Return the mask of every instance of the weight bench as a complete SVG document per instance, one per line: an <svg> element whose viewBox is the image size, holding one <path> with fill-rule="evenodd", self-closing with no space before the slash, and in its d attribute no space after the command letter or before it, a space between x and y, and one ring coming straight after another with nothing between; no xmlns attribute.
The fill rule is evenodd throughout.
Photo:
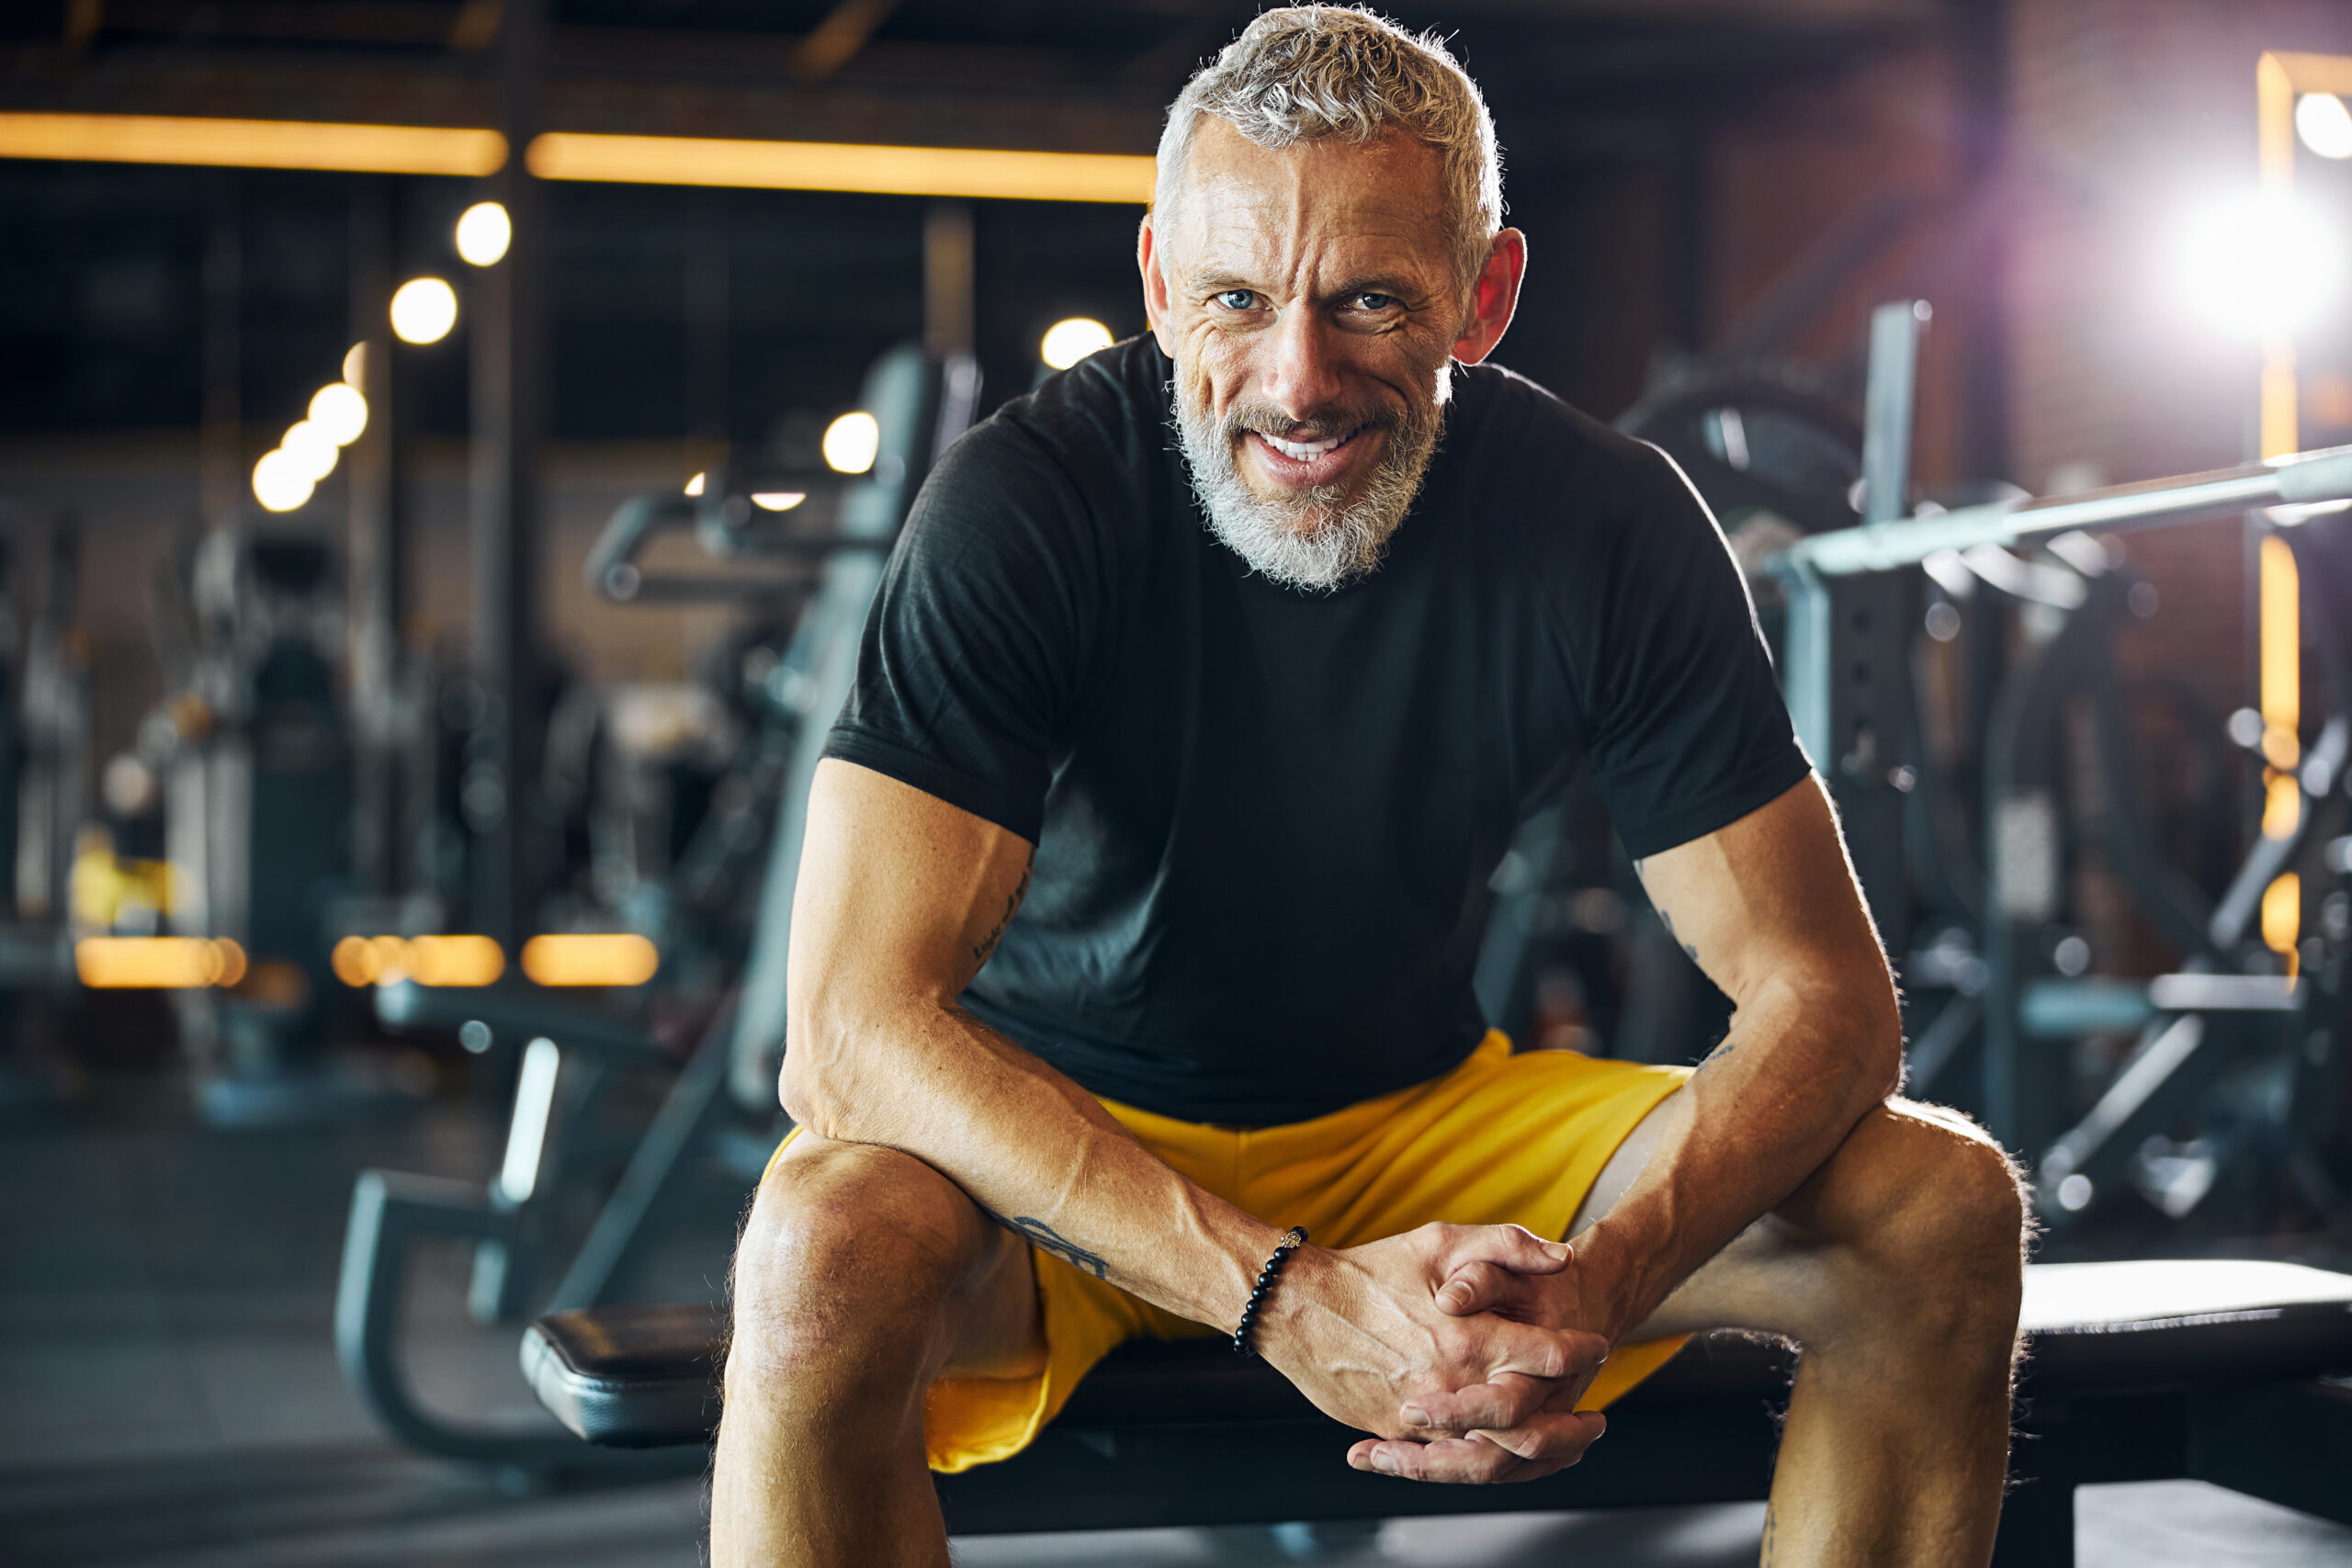
<svg viewBox="0 0 2352 1568"><path fill-rule="evenodd" d="M1236 1359L1222 1339L1130 1343L1082 1381L1061 1416L1015 1459L936 1480L950 1530L972 1534L1716 1503L1765 1498L1794 1355L1778 1344L1724 1333L1701 1337L1610 1410L1610 1430L1579 1464L1546 1481L1487 1487L1428 1485L1350 1470L1342 1456L1357 1434L1321 1415L1272 1367ZM2352 1276L2271 1261L2138 1261L2032 1266L2023 1313L2029 1345L1996 1565L2036 1568L2074 1562L2073 1489L2081 1483L2192 1477L2352 1525L2352 1382L2329 1377L2352 1371ZM717 1429L725 1310L702 1304L612 1306L548 1314L526 1330L522 1369L539 1399L578 1437L614 1449L706 1443Z"/></svg>

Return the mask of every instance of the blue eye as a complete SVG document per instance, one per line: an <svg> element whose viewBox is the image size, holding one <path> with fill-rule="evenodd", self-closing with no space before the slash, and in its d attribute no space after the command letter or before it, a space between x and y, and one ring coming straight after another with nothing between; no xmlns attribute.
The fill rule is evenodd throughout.
<svg viewBox="0 0 2352 1568"><path fill-rule="evenodd" d="M1231 310L1244 310L1253 308L1257 298L1254 291L1244 289L1228 289L1219 293L1215 297L1219 304Z"/></svg>
<svg viewBox="0 0 2352 1568"><path fill-rule="evenodd" d="M1399 303L1396 297L1371 291L1362 291L1352 297L1352 301L1357 309L1375 312L1386 310Z"/></svg>

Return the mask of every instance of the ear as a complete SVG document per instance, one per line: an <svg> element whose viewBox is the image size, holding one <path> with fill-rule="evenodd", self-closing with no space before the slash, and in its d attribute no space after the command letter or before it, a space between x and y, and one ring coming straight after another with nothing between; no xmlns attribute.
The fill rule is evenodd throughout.
<svg viewBox="0 0 2352 1568"><path fill-rule="evenodd" d="M1173 357L1173 348L1167 332L1170 299L1166 279L1159 264L1153 214L1148 210L1139 226L1137 246L1137 261L1148 321L1150 329L1163 352Z"/></svg>
<svg viewBox="0 0 2352 1568"><path fill-rule="evenodd" d="M1496 234L1488 258L1474 288L1470 317L1452 348L1452 358L1465 365L1476 365L1487 357L1504 335L1514 313L1526 267L1526 244L1522 232L1508 227Z"/></svg>

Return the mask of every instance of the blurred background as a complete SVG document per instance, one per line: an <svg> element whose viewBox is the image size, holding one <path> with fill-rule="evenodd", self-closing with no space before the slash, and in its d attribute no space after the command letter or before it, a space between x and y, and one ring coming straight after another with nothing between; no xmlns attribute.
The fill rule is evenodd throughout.
<svg viewBox="0 0 2352 1568"><path fill-rule="evenodd" d="M20 0L0 16L0 1555L14 1562L695 1562L703 1516L694 1472L551 1493L526 1458L559 1437L514 1368L515 1325L556 1303L716 1298L739 1213L781 1130L772 1091L800 798L887 546L939 449L1043 377L1144 327L1132 256L1164 105L1257 7L1208 0ZM1833 640L1778 554L1809 535L2218 470L2352 438L2352 9L2324 0L1462 0L1392 10L1444 36L1488 96L1532 266L1501 362L1677 456L1740 554L1906 989L1913 1091L1979 1114L2033 1168L2048 1258L2213 1256L2352 1260L2344 958L2352 940L2350 547L2340 505L2203 513L2175 526L1955 548L1831 589ZM1645 908L1591 791L1579 784L1533 821L1498 874L1480 997L1521 1044L1677 1062L1704 1054L1728 1012ZM1760 1511L1738 1507L1326 1533L1193 1532L967 1543L967 1562L1752 1560ZM2084 1562L2352 1562L2352 1532L2182 1483L2084 1493Z"/></svg>

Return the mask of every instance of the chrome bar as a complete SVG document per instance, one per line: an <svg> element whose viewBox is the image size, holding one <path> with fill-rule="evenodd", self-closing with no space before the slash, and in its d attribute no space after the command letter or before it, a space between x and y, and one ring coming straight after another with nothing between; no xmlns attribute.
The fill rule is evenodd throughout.
<svg viewBox="0 0 2352 1568"><path fill-rule="evenodd" d="M1998 503L1872 524L1807 537L1766 563L1786 580L1809 571L1821 577L1840 577L1914 566L1942 550L1963 550L1983 545L2016 546L2076 530L2100 532L2167 525L2269 506L2313 504L2352 499L2352 446L2282 457L2240 467L2017 503Z"/></svg>

